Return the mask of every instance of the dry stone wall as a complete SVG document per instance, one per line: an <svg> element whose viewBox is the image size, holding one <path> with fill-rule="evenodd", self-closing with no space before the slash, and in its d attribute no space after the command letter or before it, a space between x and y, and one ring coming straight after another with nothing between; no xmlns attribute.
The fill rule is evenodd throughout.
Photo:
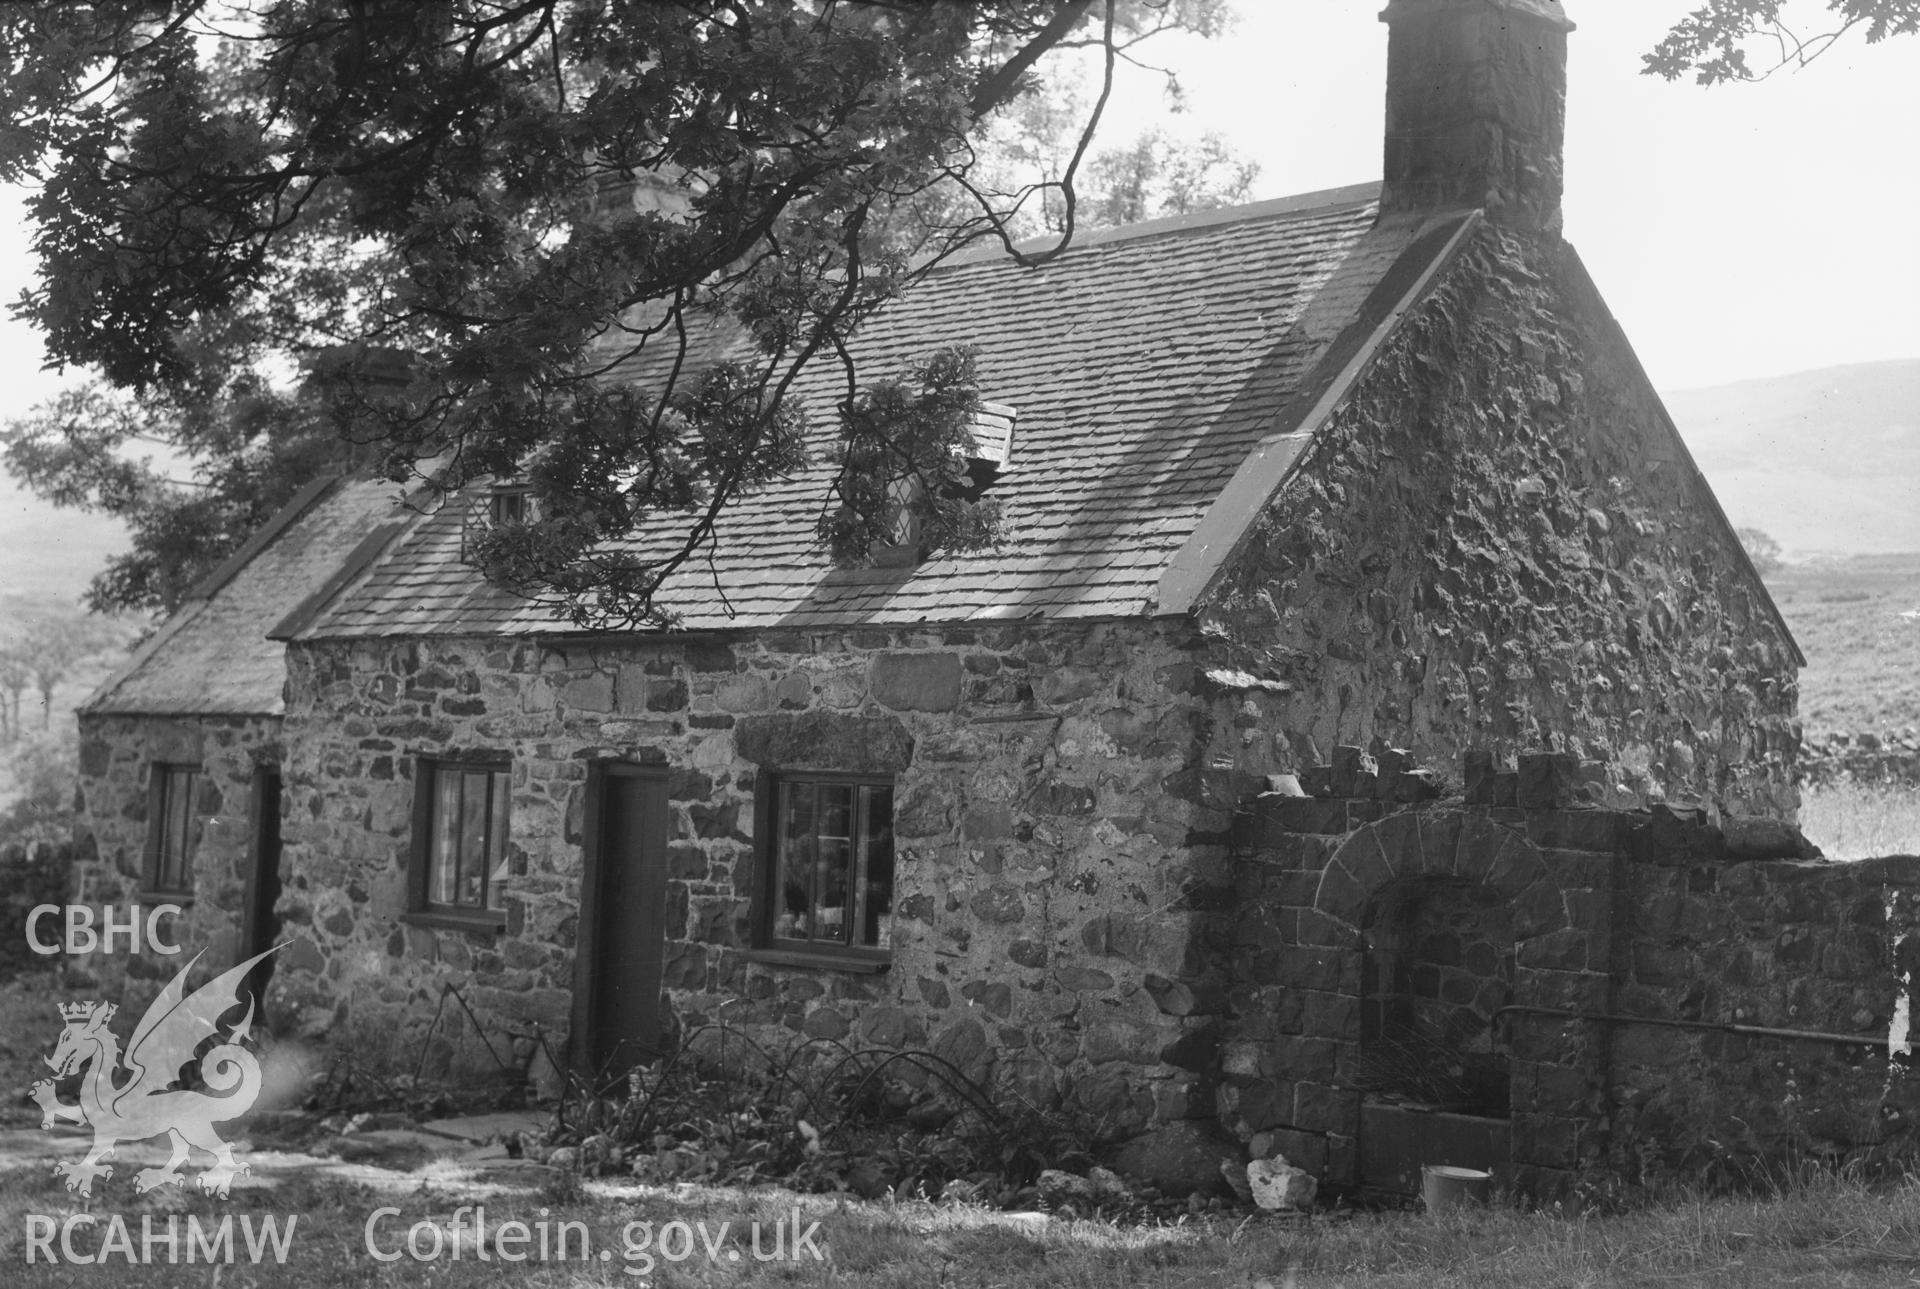
<svg viewBox="0 0 1920 1289"><path fill-rule="evenodd" d="M1199 1003L1178 981L1218 970L1207 896L1227 887L1226 812L1202 803L1196 764L1212 709L1186 627L1134 625L903 631L762 632L743 638L559 644L483 639L301 644L290 650L283 917L300 935L272 985L275 1010L298 1026L351 1045L358 1058L413 1063L425 1046L427 1071L488 1070L491 1058L461 1009L448 1006L428 1032L442 990L454 987L516 1063L563 1037L572 988L588 766L599 758L667 766L671 802L665 983L678 1031L723 1019L767 1041L826 1040L930 1048L974 1076L1117 1133L1211 1109L1189 1040ZM785 768L892 774L898 854L890 967L872 975L757 960L751 951L756 776ZM507 927L479 932L407 923L407 872L416 758L480 750L513 758Z"/></svg>
<svg viewBox="0 0 1920 1289"><path fill-rule="evenodd" d="M1802 767L1807 784L1822 784L1845 780L1866 784L1882 783L1920 786L1920 735L1911 726L1882 732L1832 733L1809 740L1802 753Z"/></svg>
<svg viewBox="0 0 1920 1289"><path fill-rule="evenodd" d="M1631 796L1790 818L1795 807L1796 666L1786 639L1626 346L1564 243L1483 226L1431 295L1413 312L1316 439L1203 610L1218 664L1265 686L1246 694L1259 719L1221 730L1216 756L1255 776L1324 762L1333 746L1387 743L1445 765L1472 746L1503 754L1541 746L1605 762L1607 782Z"/></svg>

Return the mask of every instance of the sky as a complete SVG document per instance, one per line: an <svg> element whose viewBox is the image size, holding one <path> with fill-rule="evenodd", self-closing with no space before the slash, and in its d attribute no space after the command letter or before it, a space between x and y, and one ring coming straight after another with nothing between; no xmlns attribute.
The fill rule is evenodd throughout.
<svg viewBox="0 0 1920 1289"><path fill-rule="evenodd" d="M1920 206L1920 38L1842 43L1808 66L1753 84L1706 87L1641 75L1641 57L1695 0L1567 0L1577 30L1569 38L1566 230L1658 388L1687 388L1853 362L1920 357L1920 238L1913 233ZM1379 178L1387 35L1378 0L1239 0L1240 22L1224 41L1183 41L1177 61L1189 102L1187 128L1217 129L1263 168L1254 196L1268 198ZM1151 123L1152 93L1132 98L1126 131Z"/></svg>
<svg viewBox="0 0 1920 1289"><path fill-rule="evenodd" d="M1570 39L1566 230L1659 389L1688 388L1853 362L1920 357L1920 239L1913 234L1920 198L1915 136L1920 126L1920 38L1845 43L1808 67L1753 85L1672 84L1640 74L1640 57L1695 0L1570 0L1567 11L1579 26ZM1387 28L1376 20L1383 0L1237 0L1240 21L1222 40L1175 39L1152 54L1181 73L1188 109L1179 131L1218 130L1262 168L1254 198L1278 197L1379 178ZM0 319L0 420L17 415L68 379L44 371L37 335L10 318ZM19 191L0 190L0 300L17 298L31 274ZM1157 78L1138 74L1111 111L1104 138L1115 144L1168 117Z"/></svg>

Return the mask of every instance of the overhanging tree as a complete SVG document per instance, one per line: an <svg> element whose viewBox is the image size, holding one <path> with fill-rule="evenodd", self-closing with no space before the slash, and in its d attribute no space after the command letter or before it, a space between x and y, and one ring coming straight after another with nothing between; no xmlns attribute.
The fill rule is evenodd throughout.
<svg viewBox="0 0 1920 1289"><path fill-rule="evenodd" d="M347 443L400 479L426 470L439 488L504 474L526 479L540 498L537 522L476 545L489 575L552 594L577 623L649 622L657 585L707 544L726 504L802 461L806 417L789 390L808 363L844 362L856 326L942 255L983 237L1010 241L1009 218L1048 189L1066 210L1115 66L1143 39L1170 27L1216 31L1222 0L980 0L968 4L891 0L458 0L437 4L279 0L252 4L108 2L0 9L0 178L38 184L31 210L44 284L15 307L44 333L53 361L95 368L119 398L93 391L16 435L15 468L47 485L159 495L154 469L130 471L120 450L132 432L157 433L220 470L200 515L176 505L182 543L227 544L311 466L288 467L283 444ZM978 181L974 143L1053 58L1093 46L1107 73L1068 166L1054 180L1001 193ZM180 591L164 552L95 592L98 600L168 602ZM694 338L706 314L723 314L756 341L751 360L703 365ZM993 540L990 516L960 507L930 513L929 544L966 547ZM681 526L675 552L645 561L609 543L663 517ZM912 462L934 450L911 436L952 418L917 414L907 398L893 451ZM849 373L843 413L871 443L874 403Z"/></svg>
<svg viewBox="0 0 1920 1289"><path fill-rule="evenodd" d="M1920 33L1920 0L1823 0L1824 8L1817 13L1811 0L1798 7L1783 0L1712 0L1677 23L1654 51L1645 57L1645 70L1672 80L1691 72L1701 84L1759 80L1787 67L1804 66L1853 32L1870 43L1877 43L1891 36ZM1760 50L1758 64L1750 56L1750 47Z"/></svg>
<svg viewBox="0 0 1920 1289"><path fill-rule="evenodd" d="M0 178L39 186L32 214L45 285L20 304L58 363L97 368L105 384L44 409L14 436L10 464L46 492L112 504L138 524L142 543L94 589L98 605L166 605L316 470L355 461L454 488L478 476L519 474L542 496L538 523L475 544L491 577L549 593L576 621L601 625L650 621L657 585L714 539L714 520L732 499L798 464L807 427L788 391L808 363L845 362L851 332L942 254L981 237L1009 240L1023 213L1071 236L1113 67L1156 31L1220 29L1225 0L453 0L430 5L383 0L103 0L97 4L0 6ZM931 469L952 438L966 383L911 390L888 373L847 374L839 496L855 502L876 490L853 472L878 459ZM1107 72L1057 165L1033 185L988 183L979 145L1056 58L1093 48ZM1751 72L1731 54L1760 32L1786 32L1775 0L1714 0L1677 26L1649 70L1719 79ZM1920 0L1829 0L1838 25L1873 39L1914 30ZM705 313L725 314L759 342L752 362L705 366L690 339ZM922 540L961 549L994 540L991 514L963 500L929 513ZM140 433L187 452L202 474L184 488L125 458ZM609 542L666 521L684 537L670 554L643 561ZM843 556L882 526L873 515L821 526ZM1128 210L1126 154L1114 155L1116 209ZM924 371L964 372L956 356L929 356Z"/></svg>

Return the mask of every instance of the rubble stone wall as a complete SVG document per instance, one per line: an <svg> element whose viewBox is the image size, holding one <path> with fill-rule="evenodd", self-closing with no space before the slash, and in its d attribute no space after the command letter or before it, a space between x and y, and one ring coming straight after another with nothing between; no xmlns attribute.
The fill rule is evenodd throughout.
<svg viewBox="0 0 1920 1289"><path fill-rule="evenodd" d="M148 843L152 767L161 762L199 767L193 812L198 838L191 862L193 897L179 917L163 920L157 927L164 940L182 947L180 955L124 952L124 940L116 941L116 951L68 959L70 984L98 983L105 999L126 1007L143 1002L195 955L207 951L206 967L224 967L237 960L254 833L250 810L255 767L278 761L280 721L272 717L188 717L80 714L80 746L79 823L72 899L96 910L107 904L123 911L136 900L148 908L163 901L141 893L142 865Z"/></svg>
<svg viewBox="0 0 1920 1289"><path fill-rule="evenodd" d="M1617 970L1617 1009L1636 1016L1865 1037L1866 1045L1736 1031L1630 1025L1618 1027L1612 1044L1609 1167L1628 1178L1662 1174L1692 1179L1750 1176L1756 1164L1810 1159L1829 1164L1912 1164L1920 1120L1920 1084L1909 1052L1890 1059L1889 1042L1904 1048L1904 1017L1920 956L1920 859L1908 856L1840 863L1792 861L1729 862L1716 858L1709 831L1659 819L1625 821L1628 886L1621 892L1621 914L1632 932Z"/></svg>
<svg viewBox="0 0 1920 1289"><path fill-rule="evenodd" d="M671 802L665 983L679 1031L723 1018L767 1041L827 1040L931 1048L974 1076L1121 1131L1211 1110L1187 1035L1204 1024L1175 982L1208 956L1206 893L1225 889L1227 813L1201 804L1197 764L1211 710L1186 626L1097 626L754 634L750 637L564 644L484 639L298 644L289 650L283 917L301 936L274 979L272 1002L296 1026L352 1044L358 1059L414 1062L426 1043L428 1072L489 1069L491 1061L460 1008L448 1005L428 1033L443 988L454 987L516 1064L565 1039L579 911L586 781L592 761L615 758L668 768ZM891 965L878 975L763 961L751 953L755 779L780 769L887 771L894 776L897 860ZM509 922L498 933L418 925L405 921L415 758L464 751L511 755Z"/></svg>
<svg viewBox="0 0 1920 1289"><path fill-rule="evenodd" d="M1605 761L1608 782L1627 796L1792 819L1795 808L1797 666L1788 640L1620 334L1564 243L1483 226L1427 299L1411 314L1317 436L1202 609L1218 663L1266 686L1246 692L1260 719L1221 730L1216 756L1253 775L1299 770L1341 745L1393 744L1445 765L1473 746L1504 754L1544 747Z"/></svg>
<svg viewBox="0 0 1920 1289"><path fill-rule="evenodd" d="M1494 894L1512 957L1510 1002L1494 1022L1495 1051L1508 1068L1511 1154L1501 1180L1538 1196L1564 1196L1584 1185L1667 1177L1719 1181L1792 1159L1895 1161L1912 1154L1920 1091L1904 1041L1908 999L1920 948L1920 859L1900 857L1844 865L1748 855L1790 849L1783 839L1711 824L1701 811L1574 808L1567 798L1529 808L1448 801L1409 802L1272 795L1255 802L1236 828L1237 904L1229 1017L1222 1031L1221 1120L1259 1155L1279 1154L1341 1186L1360 1182L1362 1100L1379 1087L1363 1019L1370 959L1382 943L1382 914L1426 893L1474 886ZM1813 1038L1756 1031L1815 1031Z"/></svg>

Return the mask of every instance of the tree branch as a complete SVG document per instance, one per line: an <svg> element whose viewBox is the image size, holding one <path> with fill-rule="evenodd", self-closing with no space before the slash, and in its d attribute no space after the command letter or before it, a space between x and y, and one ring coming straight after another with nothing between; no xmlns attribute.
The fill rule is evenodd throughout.
<svg viewBox="0 0 1920 1289"><path fill-rule="evenodd" d="M1006 101L1017 88L1020 78L1047 52L1062 41L1079 23L1091 7L1093 0L1066 0L1055 13L1052 19L1019 51L995 72L978 83L969 105L970 114L976 122Z"/></svg>

